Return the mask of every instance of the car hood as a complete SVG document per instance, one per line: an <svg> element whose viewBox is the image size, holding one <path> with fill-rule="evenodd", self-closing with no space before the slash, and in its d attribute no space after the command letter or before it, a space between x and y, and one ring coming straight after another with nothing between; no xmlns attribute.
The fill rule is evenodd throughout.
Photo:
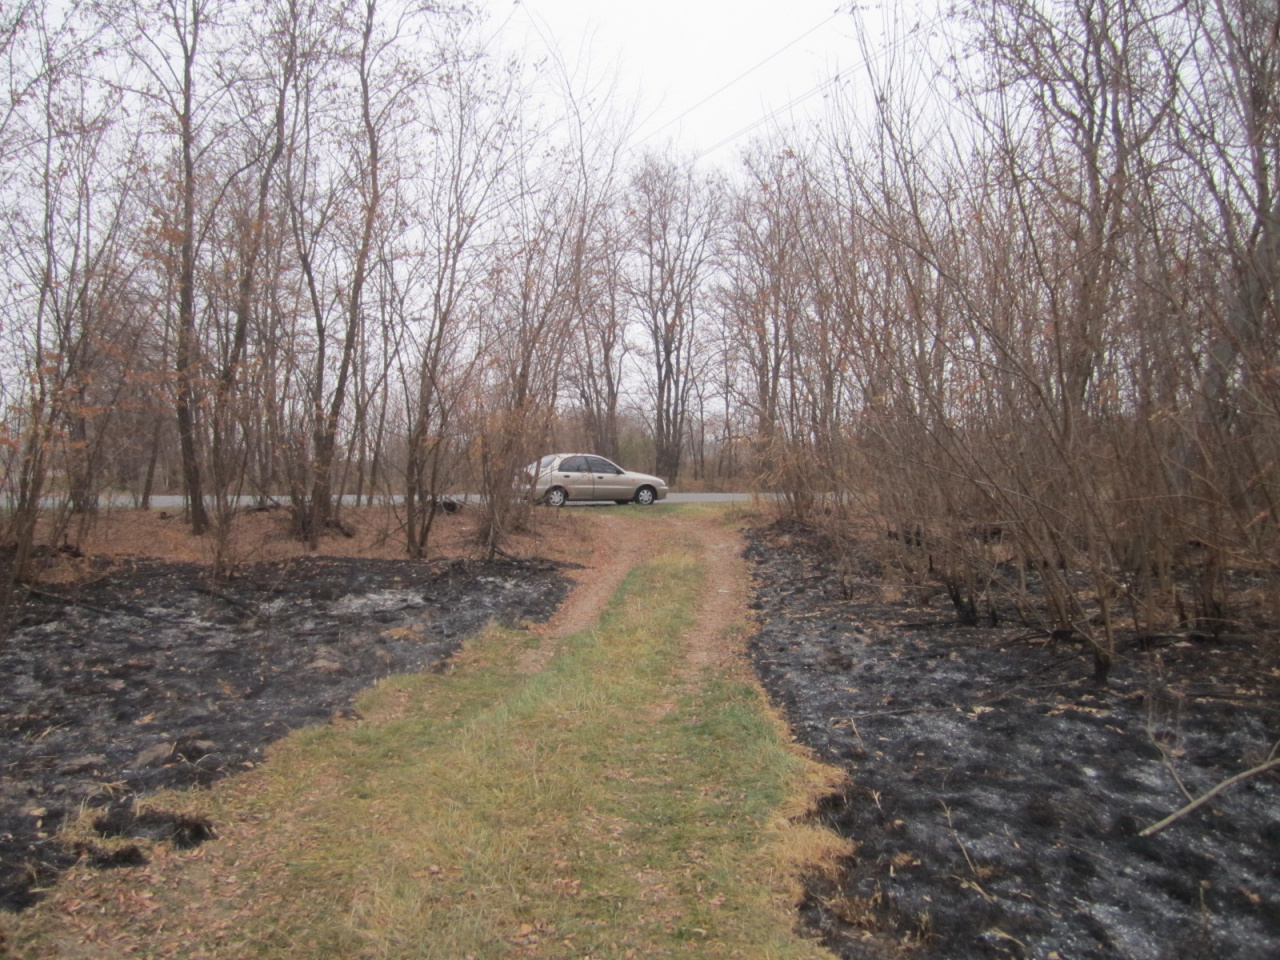
<svg viewBox="0 0 1280 960"><path fill-rule="evenodd" d="M652 482L655 486L666 487L666 482L658 477L633 471L627 471L625 475L632 479Z"/></svg>

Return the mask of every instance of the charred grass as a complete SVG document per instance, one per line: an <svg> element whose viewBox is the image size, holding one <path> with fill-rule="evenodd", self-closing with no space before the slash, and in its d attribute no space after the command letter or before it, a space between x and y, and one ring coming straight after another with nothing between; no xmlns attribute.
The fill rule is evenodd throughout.
<svg viewBox="0 0 1280 960"><path fill-rule="evenodd" d="M814 766L791 749L755 686L711 668L689 680L680 639L693 622L704 575L693 547L679 544L629 575L596 625L563 641L540 673L520 669L528 650L548 641L528 630L492 629L467 644L444 672L391 676L357 700L354 717L296 732L271 750L268 763L199 795L159 795L149 802L215 823L220 841L183 853L166 844L144 845L153 861L129 877L77 868L46 902L19 916L9 942L25 944L17 956L390 957L812 957L823 952L792 933L796 890L787 883L796 858L829 854L834 845L788 817Z"/></svg>
<svg viewBox="0 0 1280 960"><path fill-rule="evenodd" d="M939 588L906 585L872 538L846 540L835 553L825 533L806 525L778 522L751 534L760 630L751 644L756 670L802 742L849 774L849 786L827 800L823 820L857 846L837 874L811 877L803 912L804 926L849 960L905 956L954 960L997 957L1078 960L1201 958L1255 960L1280 954L1280 779L1274 770L1250 777L1157 834L1141 832L1213 786L1266 761L1280 735L1280 651L1272 628L1226 636L1188 630L1158 638L1121 635L1108 685L1098 686L1089 649L1011 617L981 626L961 626Z"/></svg>
<svg viewBox="0 0 1280 960"><path fill-rule="evenodd" d="M548 618L568 591L563 565L509 557L487 564L459 552L423 563L380 556L376 526L364 525L364 542L341 540L352 555L289 555L293 543L277 529L278 544L223 583L209 580L208 565L194 561L202 545L157 516L136 513L130 526L114 515L103 520L118 536L115 549L63 562L31 590L0 650L0 909L24 909L40 899L64 869L80 861L106 866L124 866L115 838L195 840L203 835L176 812L166 820L153 803L144 816L138 802L162 788L201 787L258 765L267 746L293 729L349 716L357 693L391 673L442 668L464 639L494 620L509 624ZM245 527L266 539L278 519L254 514ZM165 557L138 556L123 551L149 544ZM454 549L466 545L465 524L453 523ZM79 820L86 828L64 838L59 830Z"/></svg>

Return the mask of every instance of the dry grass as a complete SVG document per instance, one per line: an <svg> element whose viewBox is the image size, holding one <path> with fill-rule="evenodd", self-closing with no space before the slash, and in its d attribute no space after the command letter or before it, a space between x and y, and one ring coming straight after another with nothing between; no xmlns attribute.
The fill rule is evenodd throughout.
<svg viewBox="0 0 1280 960"><path fill-rule="evenodd" d="M105 562L143 556L204 565L213 563L214 535L194 537L180 516L161 510L114 509L101 511L77 544L84 557L75 560L58 554L41 573L42 581L63 581L90 575ZM290 532L287 510L240 512L233 521L231 553L237 565L313 555L366 558L405 559L405 542L398 517L390 507L346 507L341 518L351 537L335 530L322 537L314 554ZM534 511L527 529L517 532L504 549L516 556L538 556L580 564L590 559L591 549L583 533L585 520L571 511ZM429 557L480 557L485 552L477 534L479 510L464 508L460 514L437 517Z"/></svg>

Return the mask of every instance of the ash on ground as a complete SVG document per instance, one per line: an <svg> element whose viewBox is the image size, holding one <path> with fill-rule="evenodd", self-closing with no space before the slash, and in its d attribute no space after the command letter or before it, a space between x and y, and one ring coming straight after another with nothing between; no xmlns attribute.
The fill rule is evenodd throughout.
<svg viewBox="0 0 1280 960"><path fill-rule="evenodd" d="M133 816L130 799L160 789L203 785L260 762L265 746L292 730L348 711L355 695L387 674L440 668L464 640L494 619L506 625L547 619L563 600L569 585L558 564L534 560L425 562L312 557L246 567L235 581L213 586L200 566L139 559L107 567L94 582L33 592L10 634L0 645L0 908L15 910L31 905L61 871L83 857L102 867L134 865L138 856L59 846L56 830L85 807L101 807L99 833L198 842L213 834L213 825L187 823L182 817Z"/></svg>
<svg viewBox="0 0 1280 960"><path fill-rule="evenodd" d="M866 557L859 577L835 576L830 553L812 529L777 523L750 536L760 630L751 652L760 678L799 738L824 761L847 768L851 785L817 814L857 846L836 876L809 877L800 926L844 958L1030 958L1072 960L1257 960L1280 956L1280 778L1274 770L1242 781L1196 812L1148 838L1138 834L1215 785L1264 761L1280 733L1280 651L1272 638L1183 636L1125 643L1105 690L1095 686L1091 654L1021 625L963 629L950 620L948 607L884 601L882 570Z"/></svg>

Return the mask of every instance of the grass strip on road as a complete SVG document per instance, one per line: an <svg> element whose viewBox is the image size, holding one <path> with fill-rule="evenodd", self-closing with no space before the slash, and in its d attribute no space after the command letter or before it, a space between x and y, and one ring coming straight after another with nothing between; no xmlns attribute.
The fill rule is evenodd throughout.
<svg viewBox="0 0 1280 960"><path fill-rule="evenodd" d="M521 672L522 653L544 641L529 631L493 629L469 644L448 673L393 677L361 698L359 724L310 728L287 739L263 768L202 800L203 812L227 826L223 838L174 871L154 871L148 906L135 920L132 944L100 937L98 956L125 954L227 957L322 958L695 957L797 958L829 955L794 935L794 861L831 852L835 841L790 820L814 766L789 747L754 686L712 667L691 678L681 640L694 624L704 575L696 543L680 544L630 573L593 629L566 638L541 672ZM31 942L67 946L53 923L73 890L56 896Z"/></svg>

